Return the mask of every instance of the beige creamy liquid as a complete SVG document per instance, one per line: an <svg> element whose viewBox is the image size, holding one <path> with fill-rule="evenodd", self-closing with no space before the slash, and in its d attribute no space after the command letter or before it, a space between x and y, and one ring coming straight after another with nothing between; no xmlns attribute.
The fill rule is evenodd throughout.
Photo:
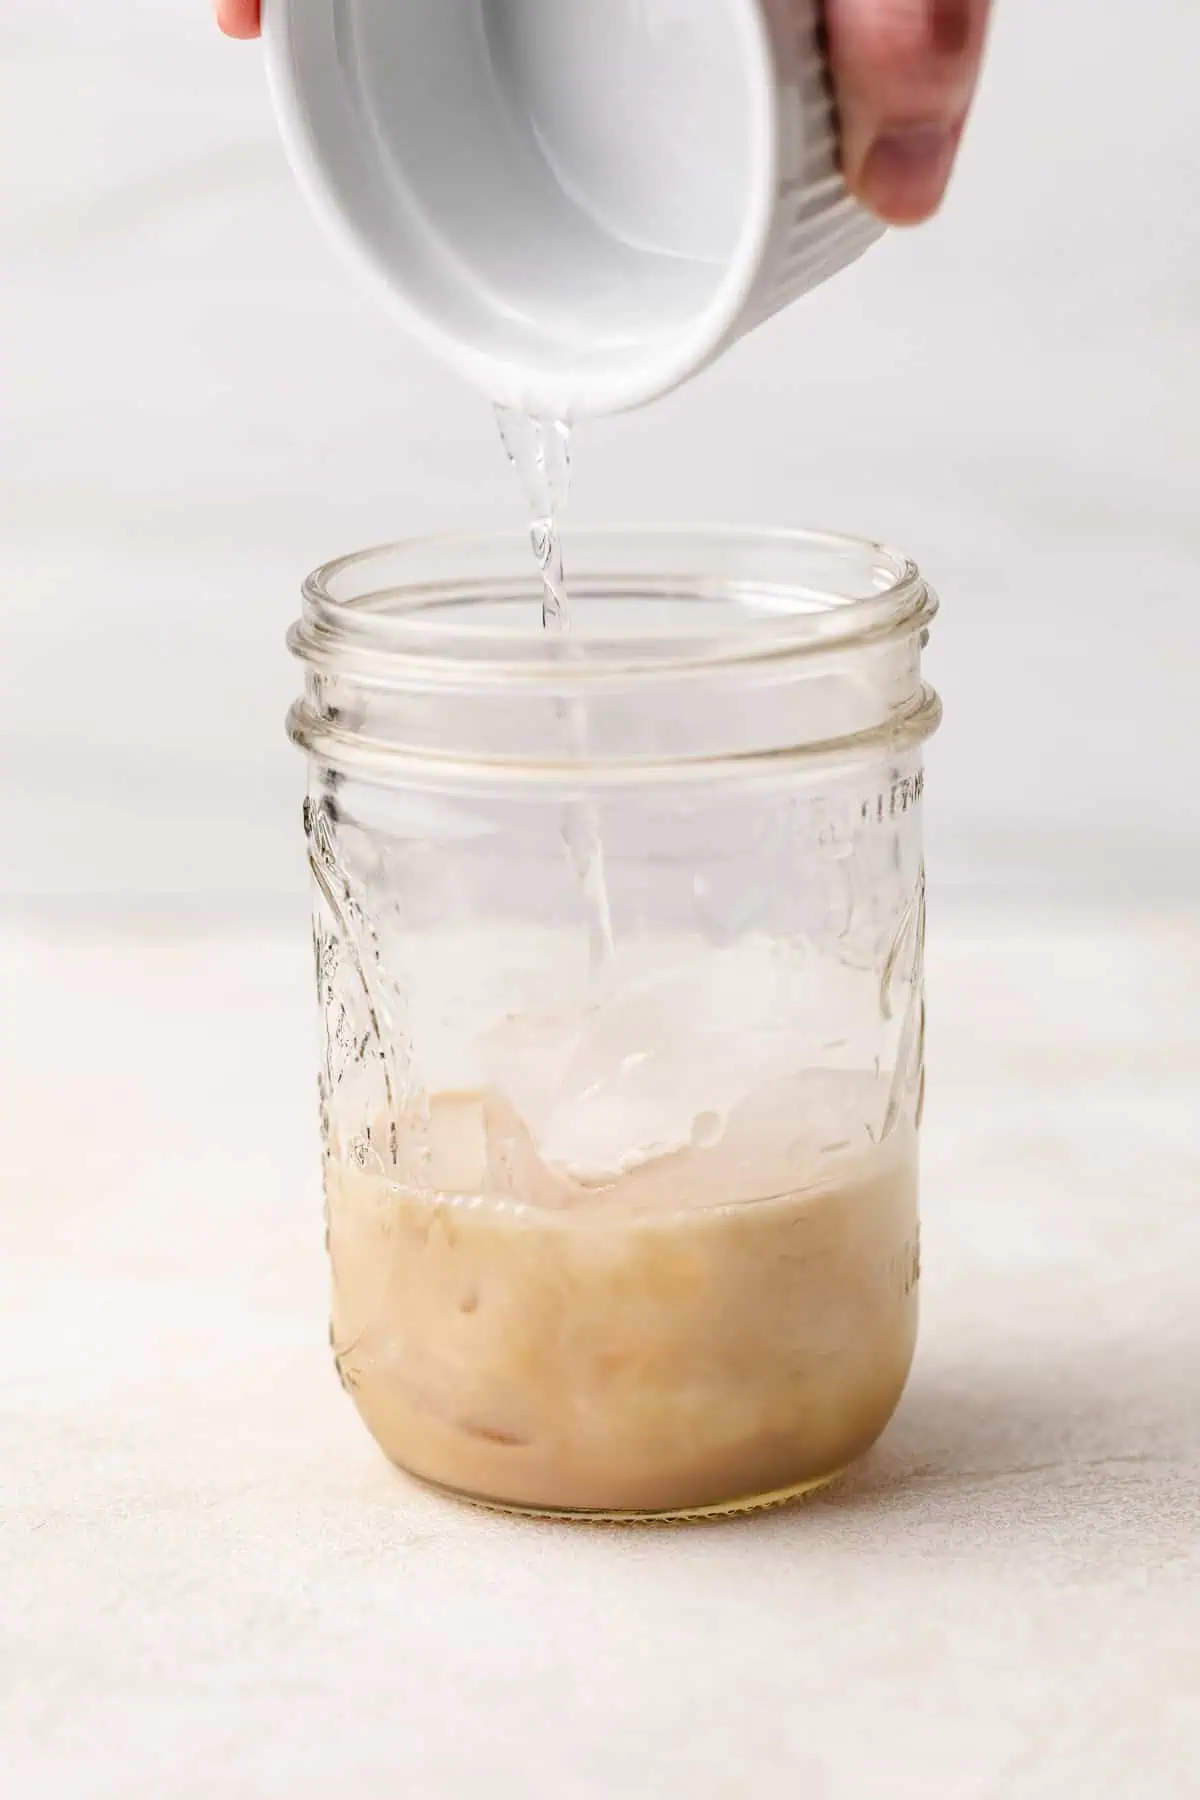
<svg viewBox="0 0 1200 1800"><path fill-rule="evenodd" d="M518 1117L495 1095L439 1095L424 1131L400 1146L400 1166L421 1172L396 1181L335 1161L329 1171L329 1221L334 1280L334 1341L340 1372L369 1427L391 1459L420 1477L471 1496L528 1508L639 1513L682 1511L762 1498L831 1476L868 1448L887 1423L902 1392L914 1350L917 1308L916 1132L904 1122L879 1146L865 1128L878 1090L868 1077L814 1073L779 1083L737 1107L712 1145L699 1119L694 1146L643 1164L606 1186L590 1187L542 1163Z"/></svg>

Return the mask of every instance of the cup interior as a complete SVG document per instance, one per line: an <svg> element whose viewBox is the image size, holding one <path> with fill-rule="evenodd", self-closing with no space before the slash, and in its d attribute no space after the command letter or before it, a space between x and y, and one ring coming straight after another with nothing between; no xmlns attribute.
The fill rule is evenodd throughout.
<svg viewBox="0 0 1200 1800"><path fill-rule="evenodd" d="M332 215L427 333L492 366L494 399L573 413L635 402L659 364L703 359L739 310L774 205L774 97L767 27L755 0L452 0L269 0L265 18L275 82L294 156Z"/></svg>

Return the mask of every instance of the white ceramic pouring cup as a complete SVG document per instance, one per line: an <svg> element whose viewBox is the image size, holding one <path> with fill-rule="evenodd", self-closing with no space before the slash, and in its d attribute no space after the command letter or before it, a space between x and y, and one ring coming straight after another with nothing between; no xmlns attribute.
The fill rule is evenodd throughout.
<svg viewBox="0 0 1200 1800"><path fill-rule="evenodd" d="M839 175L836 119L823 52L819 0L262 0L269 78L288 154L303 187L333 234L413 332L499 403L544 417L571 418L646 404L691 377L748 330L858 257L883 230L849 195Z"/></svg>

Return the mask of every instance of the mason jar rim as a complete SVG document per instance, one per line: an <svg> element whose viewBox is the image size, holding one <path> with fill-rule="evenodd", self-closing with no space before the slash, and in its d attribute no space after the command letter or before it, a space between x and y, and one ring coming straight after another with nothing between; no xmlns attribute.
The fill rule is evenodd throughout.
<svg viewBox="0 0 1200 1800"><path fill-rule="evenodd" d="M618 787L656 782L786 779L789 772L915 749L936 730L942 713L936 693L920 676L920 655L939 602L911 560L869 540L813 532L633 525L563 533L572 630L542 630L540 576L527 536L509 531L417 538L328 562L304 583L304 612L288 643L307 668L306 692L289 713L289 736L321 765L373 782L483 791ZM835 717L827 705L834 690L842 697Z"/></svg>
<svg viewBox="0 0 1200 1800"><path fill-rule="evenodd" d="M938 611L938 599L910 558L874 540L841 534L719 525L675 526L630 524L562 531L574 623L568 635L531 628L541 587L527 533L509 530L419 536L338 557L317 569L302 584L303 614L288 635L289 648L311 669L378 687L475 689L526 683L591 687L594 683L654 681L729 665L826 655L924 631ZM610 634L595 628L591 608L596 600L726 603L730 616L707 632L681 632L669 606L656 614L671 624ZM805 579L805 567L841 562L848 572L841 588ZM520 622L495 623L495 613L520 609ZM849 566L857 566L857 589L849 584Z"/></svg>

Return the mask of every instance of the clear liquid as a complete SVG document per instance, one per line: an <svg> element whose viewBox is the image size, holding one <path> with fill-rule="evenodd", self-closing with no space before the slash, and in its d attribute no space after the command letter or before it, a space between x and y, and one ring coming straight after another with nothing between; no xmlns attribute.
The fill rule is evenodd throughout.
<svg viewBox="0 0 1200 1800"><path fill-rule="evenodd" d="M502 441L521 486L530 514L530 537L543 586L543 624L546 630L568 633L571 627L569 597L566 591L561 540L556 526L569 501L571 478L571 428L563 422L536 418L502 407L496 408Z"/></svg>
<svg viewBox="0 0 1200 1800"><path fill-rule="evenodd" d="M571 475L570 428L565 422L535 418L504 407L496 408L502 442L522 487L530 512L530 537L542 584L543 629L566 637L571 631L571 618L559 524L569 499ZM592 802L582 798L568 805L563 827L563 842L582 889L593 980L605 985L613 967L615 950L602 840L597 812ZM561 716L572 755L584 762L587 748L587 716L585 703L574 699L563 706Z"/></svg>

